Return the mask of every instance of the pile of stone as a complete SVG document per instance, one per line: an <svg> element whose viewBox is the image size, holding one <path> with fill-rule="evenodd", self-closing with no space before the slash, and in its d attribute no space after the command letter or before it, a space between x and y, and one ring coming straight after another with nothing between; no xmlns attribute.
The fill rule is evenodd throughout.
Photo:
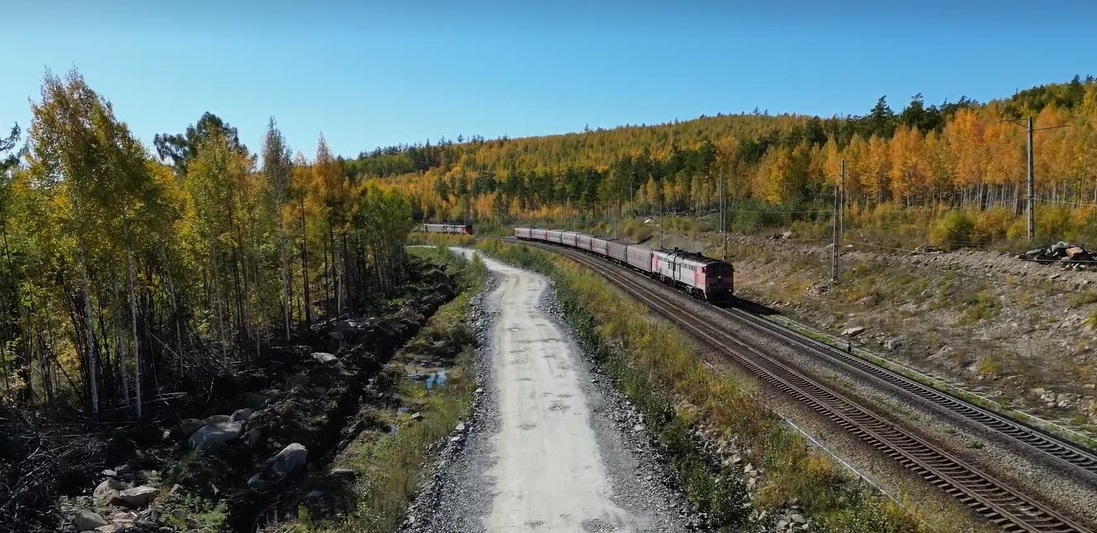
<svg viewBox="0 0 1097 533"><path fill-rule="evenodd" d="M1049 263L1054 262L1063 263L1077 269L1090 267L1097 263L1097 252L1091 251L1075 244L1060 241L1044 249L1031 249L1017 257L1023 260Z"/></svg>

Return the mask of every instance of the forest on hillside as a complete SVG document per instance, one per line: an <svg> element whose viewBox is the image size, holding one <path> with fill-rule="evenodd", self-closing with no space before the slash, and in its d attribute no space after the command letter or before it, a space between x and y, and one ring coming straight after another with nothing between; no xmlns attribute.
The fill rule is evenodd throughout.
<svg viewBox="0 0 1097 533"><path fill-rule="evenodd" d="M272 117L259 154L240 144L235 128L209 113L181 133L157 135L154 150L141 144L102 96L73 69L62 78L47 72L24 139L18 125L0 144L0 308L0 403L116 419L141 418L142 407L175 391L204 393L218 376L230 374L264 357L264 348L274 340L286 340L327 318L364 306L404 278L404 244L411 227L411 204L399 194L348 179L321 134L313 159L290 150Z"/></svg>
<svg viewBox="0 0 1097 533"><path fill-rule="evenodd" d="M985 104L966 99L928 106L919 94L897 113L882 96L866 115L823 118L793 115L744 114L712 117L652 126L632 126L545 137L486 140L480 137L374 149L343 165L348 175L409 194L417 218L442 221L502 221L513 218L606 218L611 213L708 213L718 204L721 186L732 209L785 213L778 221L812 216L829 220L834 191L845 165L844 196L851 223L880 225L897 212L929 211L940 219L942 211L960 210L975 233L955 237L970 243L1023 238L1026 224L1019 217L1027 199L1027 119L1032 116L1036 130L1033 136L1035 195L1041 235L1051 238L1097 233L1097 81L1077 76L1069 83L1040 86Z"/></svg>

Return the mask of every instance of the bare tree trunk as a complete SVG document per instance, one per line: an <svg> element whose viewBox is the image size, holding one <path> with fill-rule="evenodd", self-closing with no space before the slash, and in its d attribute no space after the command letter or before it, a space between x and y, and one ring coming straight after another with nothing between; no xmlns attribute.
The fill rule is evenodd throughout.
<svg viewBox="0 0 1097 533"><path fill-rule="evenodd" d="M97 371L98 363L98 357L95 334L93 325L90 284L87 272L85 248L81 237L78 247L84 305L84 318L88 344L87 362L88 366L88 384L92 409L92 413L97 416L99 412L99 397Z"/></svg>
<svg viewBox="0 0 1097 533"><path fill-rule="evenodd" d="M278 227L279 253L282 283L282 302L284 333L285 339L288 343L290 339L290 309L291 304L290 299L290 288L289 273L285 248L285 233L283 216L281 205L278 205Z"/></svg>
<svg viewBox="0 0 1097 533"><path fill-rule="evenodd" d="M124 328L120 319L120 312L114 321L115 327L115 333L117 348L118 374L122 385L123 393L123 405L128 407L130 397L128 376L125 363L126 359L125 353ZM115 301L119 312L122 308L120 297Z"/></svg>
<svg viewBox="0 0 1097 533"><path fill-rule="evenodd" d="M127 246L127 274L133 344L133 351L135 367L136 416L139 420L142 416L142 376L141 355L137 323L137 310L132 259L132 250L130 246Z"/></svg>
<svg viewBox="0 0 1097 533"><path fill-rule="evenodd" d="M300 205L301 209L300 213L302 233L301 251L302 269L302 279L304 303L305 327L310 330L312 323L310 293L308 274L307 247L307 231L304 204L304 198L302 194Z"/></svg>
<svg viewBox="0 0 1097 533"><path fill-rule="evenodd" d="M331 266L333 289L335 301L336 313L338 315L342 313L342 305L340 279L334 237L333 224L329 221L328 227L329 231L329 243L328 247L331 255Z"/></svg>

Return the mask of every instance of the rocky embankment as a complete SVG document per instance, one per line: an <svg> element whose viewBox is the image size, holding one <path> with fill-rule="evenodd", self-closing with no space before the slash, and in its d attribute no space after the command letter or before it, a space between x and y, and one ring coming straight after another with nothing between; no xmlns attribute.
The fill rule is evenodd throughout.
<svg viewBox="0 0 1097 533"><path fill-rule="evenodd" d="M343 469L328 470L331 458L365 428L384 425L367 417L363 406L391 403L380 372L386 361L424 325L429 317L455 294L455 281L441 271L424 264L415 264L416 273L396 304L369 315L328 321L292 344L267 347L251 365L218 379L213 388L220 392L213 401L187 406L152 423L92 436L80 463L67 465L64 476L49 488L65 494L55 496L54 507L34 513L42 527L23 527L20 531L132 532L251 531L265 514L293 512L309 497L343 490L353 479L353 473Z"/></svg>

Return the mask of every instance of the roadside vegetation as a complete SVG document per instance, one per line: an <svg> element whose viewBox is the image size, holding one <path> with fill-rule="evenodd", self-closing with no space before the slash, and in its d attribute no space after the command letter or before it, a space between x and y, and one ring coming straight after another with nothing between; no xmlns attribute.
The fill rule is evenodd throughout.
<svg viewBox="0 0 1097 533"><path fill-rule="evenodd" d="M367 416L379 422L362 433L333 461L333 467L352 470L356 481L339 495L340 501L333 506L345 510L341 518L312 518L307 505L299 510L295 531L318 533L390 533L398 529L409 503L419 488L426 470L456 426L467 418L476 384L472 361L476 340L471 324L470 299L480 291L488 272L479 257L469 260L451 253L446 246L411 250L412 254L424 256L442 265L460 280L458 296L440 308L421 331L386 365L380 379L392 399L387 404L370 407Z"/></svg>
<svg viewBox="0 0 1097 533"><path fill-rule="evenodd" d="M649 317L645 307L628 299L587 270L566 259L524 246L485 240L478 248L500 259L547 275L555 281L556 296L585 349L613 378L622 391L643 413L649 430L668 457L689 502L721 531L766 530L796 507L814 523L815 531L870 532L923 531L919 517L857 481L825 456L811 450L804 439L744 393L733 378L708 368L691 350L680 332L664 321Z"/></svg>

